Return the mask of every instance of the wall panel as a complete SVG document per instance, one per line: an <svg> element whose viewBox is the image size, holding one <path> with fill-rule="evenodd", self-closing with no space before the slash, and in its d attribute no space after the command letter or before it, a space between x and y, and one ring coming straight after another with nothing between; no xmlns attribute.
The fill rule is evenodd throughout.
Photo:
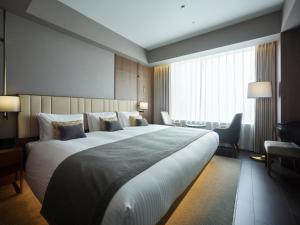
<svg viewBox="0 0 300 225"><path fill-rule="evenodd" d="M137 75L138 63L135 62L120 56L116 55L115 58L115 99L134 100L138 99L137 98Z"/></svg>
<svg viewBox="0 0 300 225"><path fill-rule="evenodd" d="M134 100L140 101L144 101L148 102L149 109L144 112L143 115L149 122L153 121L152 117L153 111L153 67L148 67L120 56L116 55L115 58L115 99ZM122 110L123 106L120 106L120 110Z"/></svg>
<svg viewBox="0 0 300 225"><path fill-rule="evenodd" d="M281 122L300 121L300 90L299 92L300 84L300 28L288 31L281 34L281 93Z"/></svg>
<svg viewBox="0 0 300 225"><path fill-rule="evenodd" d="M139 77L138 82L138 101L148 102L148 106L149 108L148 110L144 112L144 115L150 123L151 122L153 121L153 74L153 69L152 67L148 67L141 65L139 65L138 70Z"/></svg>

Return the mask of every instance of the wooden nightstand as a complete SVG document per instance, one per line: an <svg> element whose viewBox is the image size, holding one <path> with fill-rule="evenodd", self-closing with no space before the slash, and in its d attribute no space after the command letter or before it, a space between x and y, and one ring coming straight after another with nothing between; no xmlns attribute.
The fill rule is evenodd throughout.
<svg viewBox="0 0 300 225"><path fill-rule="evenodd" d="M14 186L15 190L18 194L22 192L23 180L23 149L19 147L15 147L15 148L4 149L0 149L0 185L11 184ZM17 181L19 181L19 185L18 186Z"/></svg>

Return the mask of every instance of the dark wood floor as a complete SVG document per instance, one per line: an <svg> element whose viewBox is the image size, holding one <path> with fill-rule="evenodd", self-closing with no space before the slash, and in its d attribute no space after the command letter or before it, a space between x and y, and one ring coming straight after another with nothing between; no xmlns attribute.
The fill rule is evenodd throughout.
<svg viewBox="0 0 300 225"><path fill-rule="evenodd" d="M241 171L236 203L235 216L233 223L235 225L300 225L300 175L295 173L292 171L281 167L278 161L274 161L274 171L271 178L267 175L265 167L263 163L254 161L249 158L250 152L242 152L238 155L242 162Z"/></svg>

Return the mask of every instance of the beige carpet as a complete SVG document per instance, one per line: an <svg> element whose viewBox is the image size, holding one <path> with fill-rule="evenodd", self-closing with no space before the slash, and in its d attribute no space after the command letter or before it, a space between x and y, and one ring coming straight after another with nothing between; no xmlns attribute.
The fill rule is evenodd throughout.
<svg viewBox="0 0 300 225"><path fill-rule="evenodd" d="M170 217L166 224L169 225L231 225L233 220L235 202L240 173L240 169L241 165L240 160L236 159L219 156L214 156L187 194Z"/></svg>
<svg viewBox="0 0 300 225"><path fill-rule="evenodd" d="M240 171L240 161L235 159L218 156L214 156L211 161L194 184L188 193L171 216L166 224L169 225L232 225L235 199ZM23 194L15 194L12 186L11 185L0 187L0 225L47 225L44 219L40 216L39 212L41 207L39 202L33 195L25 181L24 190Z"/></svg>

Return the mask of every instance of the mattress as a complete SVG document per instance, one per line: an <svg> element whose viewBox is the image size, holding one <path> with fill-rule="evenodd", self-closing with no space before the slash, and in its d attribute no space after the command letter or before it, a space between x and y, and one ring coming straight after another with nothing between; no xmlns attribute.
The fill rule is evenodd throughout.
<svg viewBox="0 0 300 225"><path fill-rule="evenodd" d="M181 150L155 164L123 185L114 196L108 206L102 221L102 225L152 225L157 223L166 213L172 204L194 179L211 158L217 148L219 142L218 135L214 132L209 132ZM28 155L26 166L26 179L36 197L42 202L50 179L55 169L64 159L73 154L96 146L114 142L142 134L168 128L166 126L156 125L151 125L144 127L128 127L121 131L113 132L95 132L87 133L87 138L65 141L53 140L27 143Z"/></svg>

